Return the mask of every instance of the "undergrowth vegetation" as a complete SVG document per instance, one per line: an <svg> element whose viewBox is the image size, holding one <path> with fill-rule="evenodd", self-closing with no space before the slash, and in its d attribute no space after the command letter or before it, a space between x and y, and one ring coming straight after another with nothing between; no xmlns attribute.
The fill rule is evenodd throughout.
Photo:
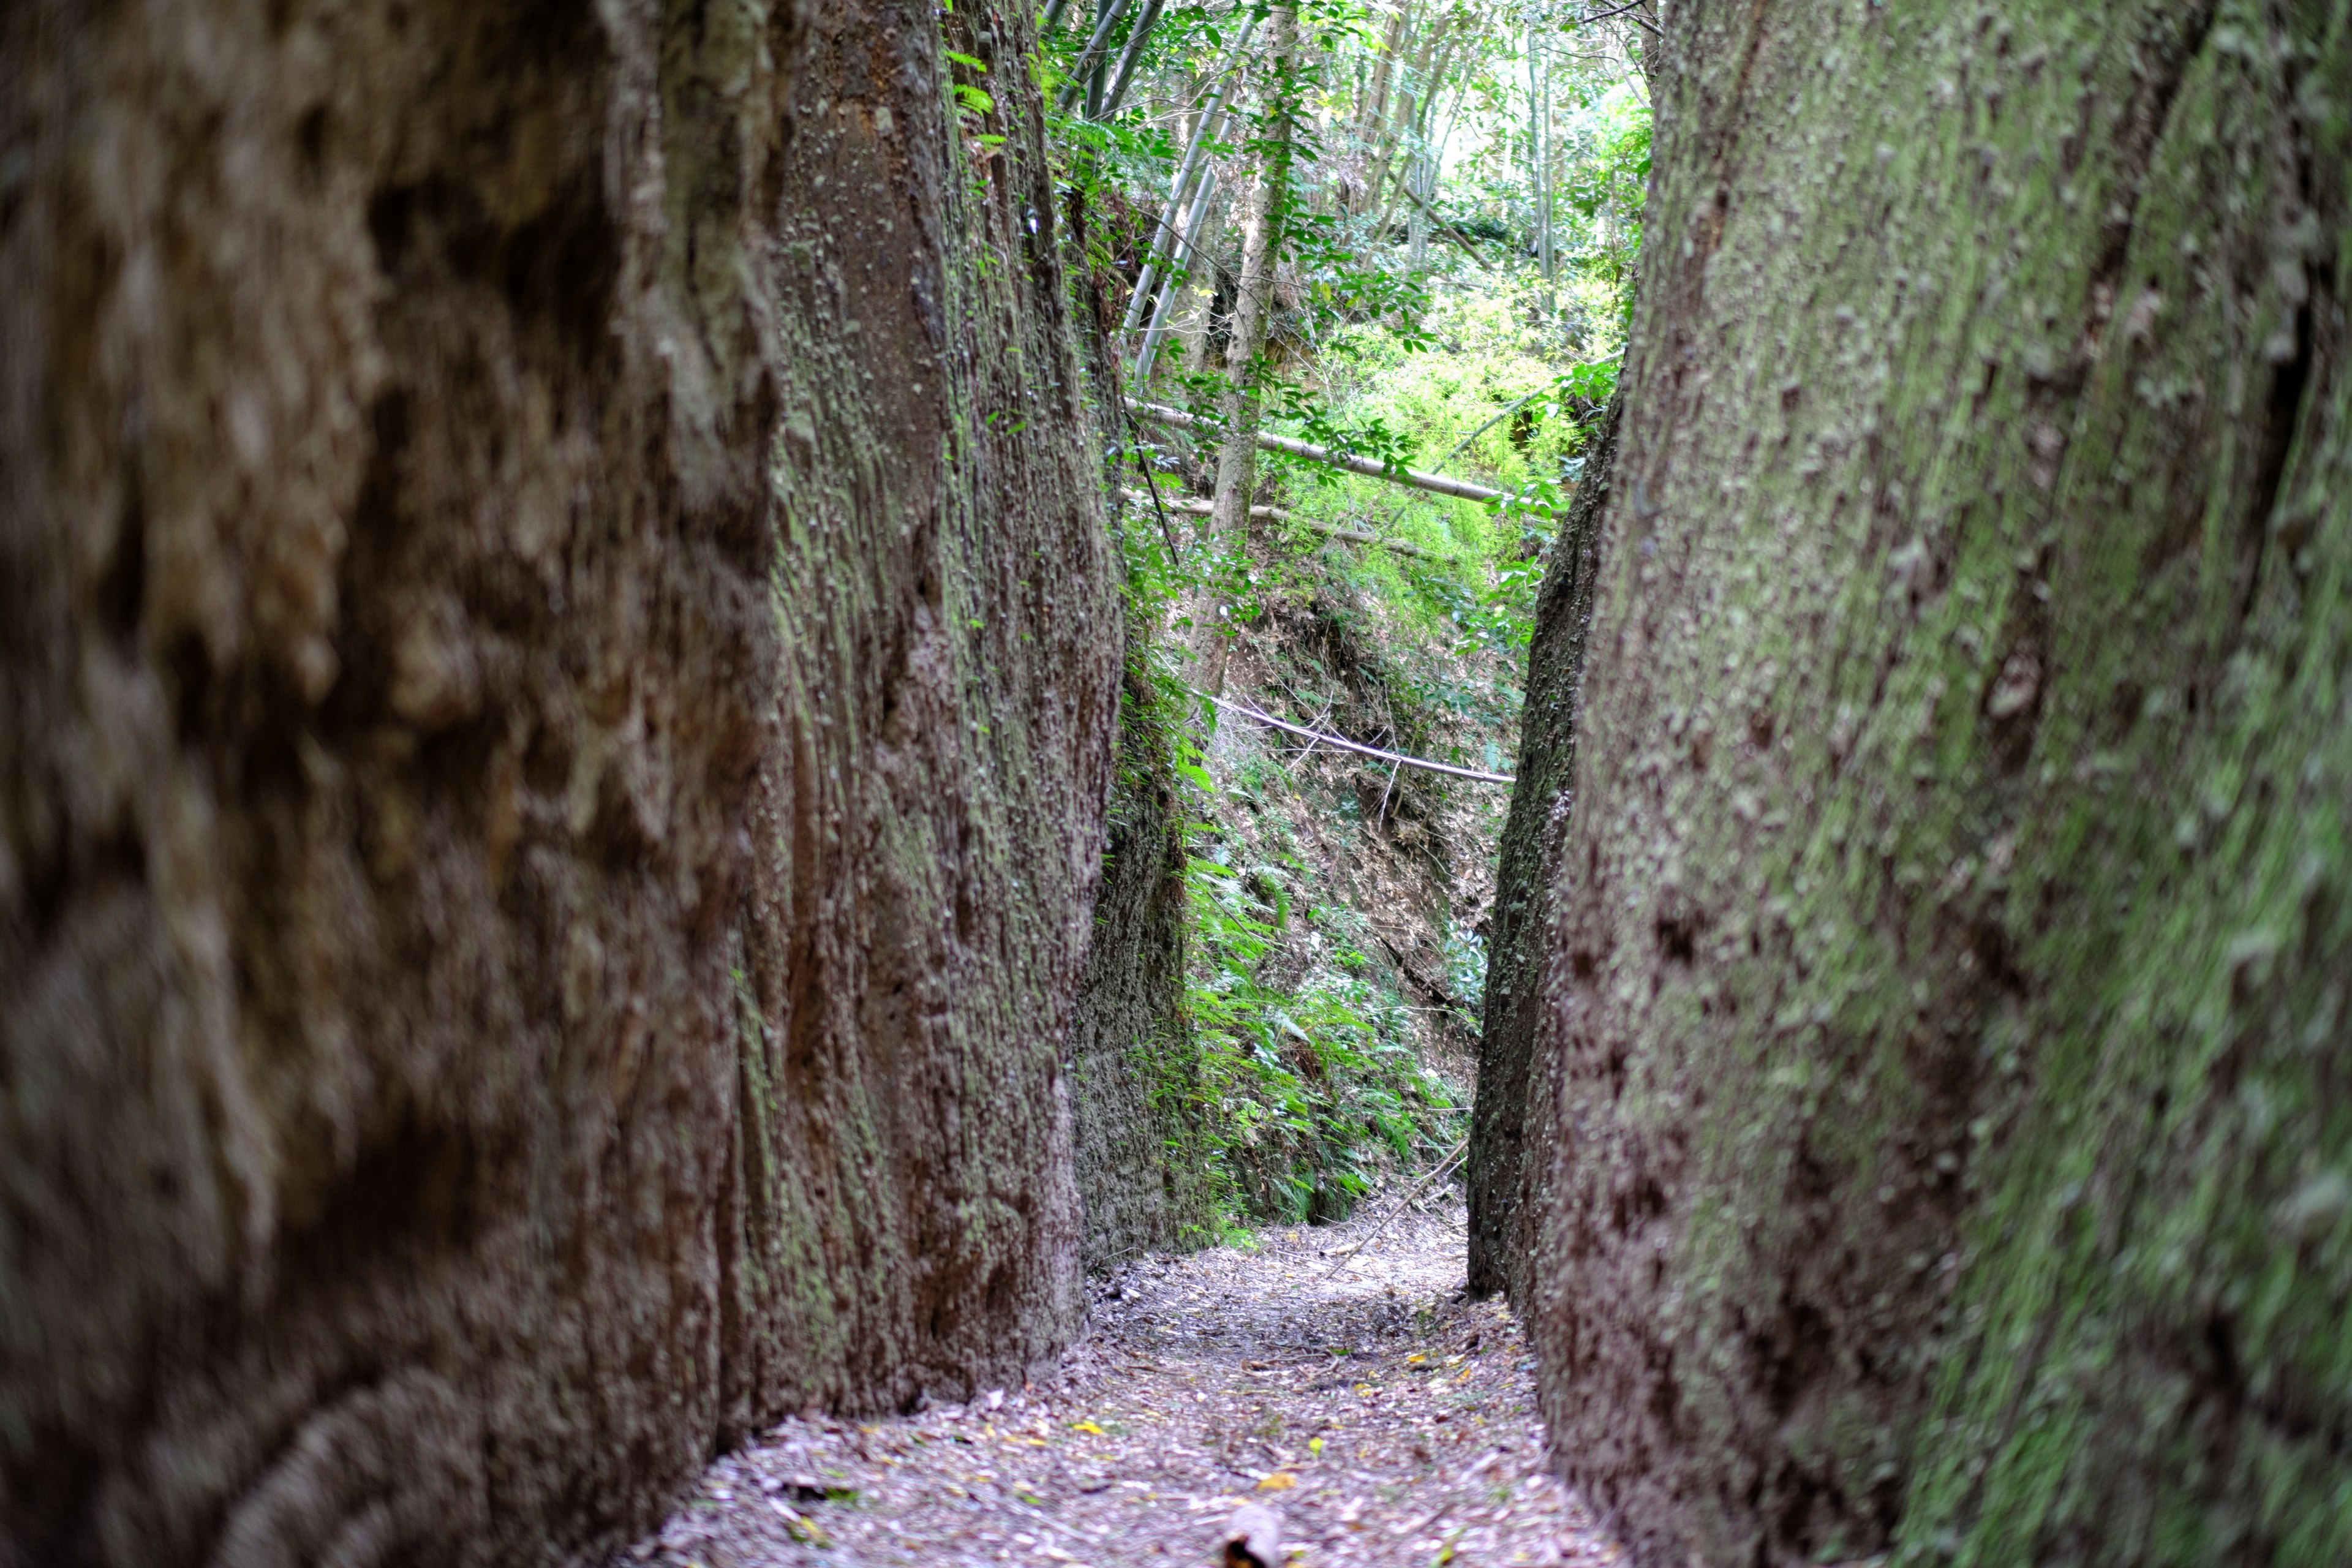
<svg viewBox="0 0 2352 1568"><path fill-rule="evenodd" d="M1584 443L1612 391L1639 253L1638 216L1650 156L1637 29L1575 5L1516 11L1328 0L1297 10L1302 47L1285 58L1254 57L1273 6L1141 6L1123 29L1116 0L1091 14L1050 10L1045 79L1070 100L1055 129L1067 200L1089 216L1077 265L1098 320L1127 311L1096 374L1122 499L1117 518L1152 710L1184 803L1184 1037L1150 1076L1181 1142L1171 1155L1206 1179L1199 1239L1235 1238L1249 1223L1337 1219L1383 1180L1441 1160L1465 1134L1494 854L1507 784L1427 772L1265 727L1239 707L1391 752L1503 776L1514 764L1526 648L1556 513L1579 479ZM1218 411L1237 374L1255 389L1268 429L1391 467L1438 470L1507 492L1476 504L1274 453L1258 461L1247 531L1220 534L1201 513L1215 489ZM1253 181L1288 181L1264 352L1244 363L1227 353ZM1141 403L1178 405L1206 422L1202 429L1139 423L1128 411ZM1204 647L1223 644L1222 706L1202 690ZM1143 348L1153 318L1165 336L1155 363ZM1189 250L1175 241L1192 215L1203 218Z"/></svg>

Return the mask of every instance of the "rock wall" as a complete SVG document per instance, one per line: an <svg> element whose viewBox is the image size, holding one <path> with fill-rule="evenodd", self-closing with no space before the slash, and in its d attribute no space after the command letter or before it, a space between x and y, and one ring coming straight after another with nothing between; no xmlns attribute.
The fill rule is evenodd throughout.
<svg viewBox="0 0 2352 1568"><path fill-rule="evenodd" d="M1083 447L1034 92L1017 66L1026 19L959 6L953 47L992 63L987 114L950 110L934 11L894 0L551 6L34 4L0 21L0 1561L28 1563L560 1562L639 1530L733 1434L805 1404L866 1409L1016 1378L1074 1328L1077 1226L1062 1042L1080 971L1110 756L1119 629L1097 489Z"/></svg>
<svg viewBox="0 0 2352 1568"><path fill-rule="evenodd" d="M1076 1100L1076 1172L1084 1209L1083 1259L1089 1272L1101 1272L1144 1251L1197 1246L1211 1235L1213 1204L1203 1163L1208 1157L1191 1119L1202 1099L1199 1051L1183 1012L1186 913L1184 814L1171 755L1171 716L1149 682L1137 645L1122 692L1118 764L1093 938L1070 1039Z"/></svg>
<svg viewBox="0 0 2352 1568"><path fill-rule="evenodd" d="M1075 1173L1083 1215L1081 1254L1087 1273L1101 1273L1146 1250L1197 1247L1213 1234L1215 1194L1196 1117L1202 1096L1200 1051L1184 1012L1187 828L1176 764L1176 727L1181 721L1150 679L1154 615L1132 595L1128 602L1115 769L1087 966L1073 1016L1068 1060L1075 1101ZM1062 257L1069 281L1088 423L1106 505L1116 521L1134 426L1118 403L1124 372L1113 339L1124 281L1109 264L1087 197L1098 188L1081 167L1063 189ZM1131 534L1123 540L1129 595L1139 584Z"/></svg>
<svg viewBox="0 0 2352 1568"><path fill-rule="evenodd" d="M2352 392L2343 289L2352 261L2352 15L2346 6L1695 3L1664 8L1655 66L1659 147L1577 738L1577 772L1527 1112L1537 1248L1527 1291L1556 1451L1647 1563L1816 1563L1893 1550L1895 1563L2327 1563L2352 1561L2352 1366L2342 1329L2352 1295L2352 1095L2343 1047L2351 953Z"/></svg>
<svg viewBox="0 0 2352 1568"><path fill-rule="evenodd" d="M1481 1006L1476 1079L1466 1178L1468 1289L1478 1296L1507 1291L1515 1301L1523 1300L1532 1232L1521 1199L1526 1187L1528 1087L1537 1032L1549 1002L1549 953L1560 853L1572 809L1579 694L1599 563L1598 520L1610 492L1622 404L1612 400L1585 455L1581 481L1558 531L1538 600L1514 784L1497 858L1496 899Z"/></svg>

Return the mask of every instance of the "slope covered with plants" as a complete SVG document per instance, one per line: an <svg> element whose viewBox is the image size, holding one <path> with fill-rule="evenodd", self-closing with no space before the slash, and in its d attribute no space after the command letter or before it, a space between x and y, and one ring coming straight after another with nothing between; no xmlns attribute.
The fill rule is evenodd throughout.
<svg viewBox="0 0 2352 1568"><path fill-rule="evenodd" d="M1131 764L1114 806L1113 876L1097 932L1131 945L1139 856L1162 868L1164 941L1182 947L1150 1018L1114 984L1083 1014L1080 1085L1149 1084L1152 1112L1118 1102L1115 1180L1089 1173L1089 1259L1273 1220L1339 1217L1374 1184L1457 1158L1467 1127L1498 837L1516 758L1527 647L1554 534L1614 380L1637 264L1649 130L1639 24L1592 7L1155 5L1048 8L1042 58L1076 293L1096 332L1088 378L1127 569L1132 637L1125 711ZM1469 500L1397 481L1396 469L1440 472L1486 494ZM966 61L961 92L983 104L989 76ZM1262 447L1257 434L1318 448L1314 458Z"/></svg>

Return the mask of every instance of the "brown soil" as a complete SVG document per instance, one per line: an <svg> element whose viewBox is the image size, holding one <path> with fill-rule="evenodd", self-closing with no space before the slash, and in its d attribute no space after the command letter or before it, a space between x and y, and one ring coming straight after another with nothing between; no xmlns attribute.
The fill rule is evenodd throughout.
<svg viewBox="0 0 2352 1568"><path fill-rule="evenodd" d="M791 1564L1204 1563L1216 1560L1228 1521L1245 1500L1276 1510L1287 1559L1304 1564L1603 1564L1620 1553L1548 1471L1533 1404L1529 1358L1517 1325L1500 1302L1464 1302L1464 1225L1460 1207L1385 1220L1377 1204L1347 1226L1265 1232L1255 1251L1224 1247L1182 1259L1144 1258L1096 1288L1088 1331L1053 1380L868 1425L821 1419L792 1420L709 1468L697 1495L660 1531L615 1560L723 1568Z"/></svg>

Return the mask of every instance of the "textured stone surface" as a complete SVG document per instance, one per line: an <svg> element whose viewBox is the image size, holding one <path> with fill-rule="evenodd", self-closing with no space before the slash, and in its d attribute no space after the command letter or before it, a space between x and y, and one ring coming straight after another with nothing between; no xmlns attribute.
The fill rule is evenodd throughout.
<svg viewBox="0 0 2352 1568"><path fill-rule="evenodd" d="M1528 1110L1538 1244L1528 1295L1557 1451L1645 1563L1813 1563L1895 1546L1899 1562L2322 1564L2352 1560L2352 1100L2342 1048L2351 951L2352 378L2346 375L2351 48L2346 5L1694 4L1663 11L1655 182L1577 739L1578 770Z"/></svg>
<svg viewBox="0 0 2352 1568"><path fill-rule="evenodd" d="M1467 1283L1472 1293L1523 1295L1532 1230L1521 1201L1526 1186L1528 1091L1537 1030L1549 999L1550 921L1561 848L1572 806L1578 700L1598 568L1598 521L1610 489L1622 404L1612 401L1586 454L1582 480L1558 532L1538 598L1513 790L1497 859L1496 900L1481 1011L1476 1085L1467 1169Z"/></svg>
<svg viewBox="0 0 2352 1568"><path fill-rule="evenodd" d="M1078 429L1034 98L1018 68L995 71L986 124L948 111L935 13L908 3L654 6L21 5L0 25L0 1561L57 1563L553 1562L643 1526L733 1433L806 1404L868 1408L1015 1377L1073 1328L1077 1237L1062 1042L1082 954L1109 761L1119 630L1097 490ZM1019 55L991 13L957 8L955 48L1009 65Z"/></svg>
<svg viewBox="0 0 2352 1568"><path fill-rule="evenodd" d="M1144 1251L1201 1245L1214 1231L1206 1150L1189 1118L1202 1098L1199 1051L1182 1013L1185 952L1184 821L1170 751L1171 715L1146 677L1138 646L1122 691L1119 757L1092 942L1070 1038L1076 1131L1076 1172L1084 1207L1083 1259L1089 1273L1099 1273Z"/></svg>

